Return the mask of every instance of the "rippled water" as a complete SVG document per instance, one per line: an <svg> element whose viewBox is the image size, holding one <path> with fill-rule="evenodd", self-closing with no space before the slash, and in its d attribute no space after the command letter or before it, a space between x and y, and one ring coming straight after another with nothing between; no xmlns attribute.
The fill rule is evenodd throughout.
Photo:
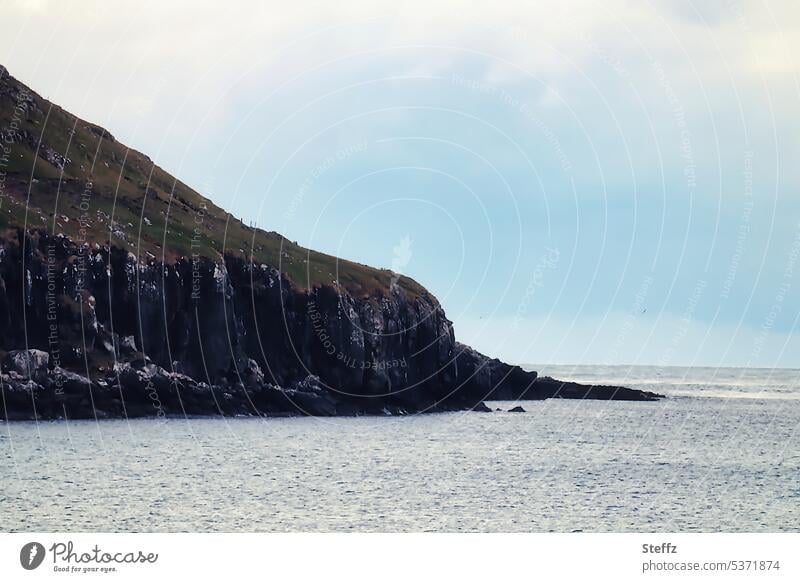
<svg viewBox="0 0 800 582"><path fill-rule="evenodd" d="M686 369L549 367L543 372L567 379L613 382L668 393L668 401L648 403L553 400L521 403L527 413L455 413L392 418L186 419L88 422L9 423L0 425L0 531L62 530L96 531L799 531L800 519L800 371ZM493 403L506 411L513 403Z"/></svg>

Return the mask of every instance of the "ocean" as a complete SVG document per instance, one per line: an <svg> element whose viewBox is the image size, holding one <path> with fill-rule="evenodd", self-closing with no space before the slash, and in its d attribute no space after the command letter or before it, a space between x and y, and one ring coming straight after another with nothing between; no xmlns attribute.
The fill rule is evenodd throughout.
<svg viewBox="0 0 800 582"><path fill-rule="evenodd" d="M652 532L694 531L707 532L800 531L800 370L568 366L532 366L547 375L576 381L617 384L664 393L668 398L660 402L554 401L489 402L498 413L463 412L394 417L310 418L212 418L0 423L0 531L154 531L223 532L237 531ZM519 404L525 413L506 412Z"/></svg>

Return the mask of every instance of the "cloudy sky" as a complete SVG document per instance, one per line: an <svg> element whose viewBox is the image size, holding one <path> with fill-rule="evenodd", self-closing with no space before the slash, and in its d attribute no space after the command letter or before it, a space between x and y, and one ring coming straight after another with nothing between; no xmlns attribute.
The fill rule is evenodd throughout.
<svg viewBox="0 0 800 582"><path fill-rule="evenodd" d="M800 303L800 95L800 4L793 0L601 1L465 3L434 0L402 2L61 2L4 0L0 63L44 96L84 118L96 122L238 216L311 247L411 275L439 296L462 340L510 361L538 363L616 363L800 367L800 341L796 336Z"/></svg>

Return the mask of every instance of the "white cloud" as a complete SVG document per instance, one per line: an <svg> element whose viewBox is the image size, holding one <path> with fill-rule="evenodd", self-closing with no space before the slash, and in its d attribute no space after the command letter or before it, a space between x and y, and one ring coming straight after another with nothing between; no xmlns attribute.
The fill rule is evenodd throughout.
<svg viewBox="0 0 800 582"><path fill-rule="evenodd" d="M688 20L686 10L664 9L675 2L654 5L624 0L575 0L557 3L513 1L465 5L456 0L414 0L402 3L359 0L305 3L234 1L227 3L143 0L135 3L94 0L77 9L73 3L20 0L5 10L4 23L11 30L23 27L25 40L15 45L13 35L2 35L0 53L12 68L17 61L29 76L47 60L86 71L100 65L111 48L116 67L127 67L146 77L167 70L201 74L218 64L221 68L242 70L256 63L292 64L280 50L290 44L315 45L314 35L329 27L342 27L335 50L367 50L418 44L446 47L451 59L459 59L459 51L477 51L500 59L489 63L491 79L499 82L524 70L534 73L575 72L590 57L614 56L622 61L638 59L644 51L663 61L672 60L682 68L694 66L711 73L720 55L728 59L732 72L761 73L796 71L798 9L792 0L766 2L768 10L759 2L720 5L710 27L703 25L703 14ZM318 45L314 55L320 62L331 57L330 46ZM85 41L90 46L87 51L78 46ZM236 77L229 69L223 76ZM773 12L782 17L775 22Z"/></svg>

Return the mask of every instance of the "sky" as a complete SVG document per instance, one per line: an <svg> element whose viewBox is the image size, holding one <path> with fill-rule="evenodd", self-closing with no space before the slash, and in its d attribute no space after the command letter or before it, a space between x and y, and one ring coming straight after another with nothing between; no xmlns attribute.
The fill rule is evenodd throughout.
<svg viewBox="0 0 800 582"><path fill-rule="evenodd" d="M800 4L793 0L640 0L474 3L433 0L401 2L76 2L4 0L0 63L42 95L83 118L99 124L232 213L308 247L410 275L438 296L461 341L510 362L778 367L800 367L800 169L800 78Z"/></svg>

